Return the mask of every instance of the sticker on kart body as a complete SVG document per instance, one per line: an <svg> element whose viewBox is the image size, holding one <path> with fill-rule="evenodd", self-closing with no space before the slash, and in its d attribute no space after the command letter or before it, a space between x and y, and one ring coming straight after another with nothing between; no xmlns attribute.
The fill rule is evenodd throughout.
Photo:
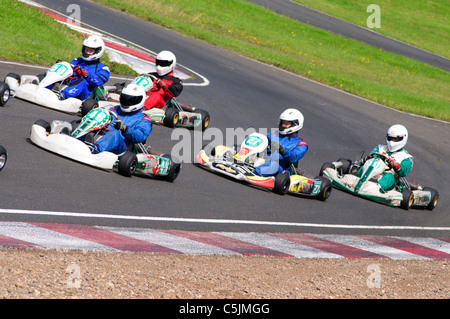
<svg viewBox="0 0 450 319"><path fill-rule="evenodd" d="M259 137L254 135L249 135L245 141L245 144L250 146L251 147L256 147L262 143L264 141Z"/></svg>

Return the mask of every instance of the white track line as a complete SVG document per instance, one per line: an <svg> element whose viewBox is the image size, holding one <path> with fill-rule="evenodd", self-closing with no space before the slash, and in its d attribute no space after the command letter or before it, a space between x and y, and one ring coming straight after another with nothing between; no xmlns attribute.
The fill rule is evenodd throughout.
<svg viewBox="0 0 450 319"><path fill-rule="evenodd" d="M365 225L324 224L308 223L283 222L269 221L242 220L220 219L209 219L187 218L163 217L142 216L124 215L102 214L89 213L67 212L46 211L32 210L6 209L0 209L0 214L23 215L41 215L65 217L90 218L118 219L123 220L159 221L160 222L198 223L215 224L236 224L257 225L280 226L305 227L320 228L343 229L361 229L384 230L423 230L446 231L450 231L450 227L432 227L410 226L387 226Z"/></svg>

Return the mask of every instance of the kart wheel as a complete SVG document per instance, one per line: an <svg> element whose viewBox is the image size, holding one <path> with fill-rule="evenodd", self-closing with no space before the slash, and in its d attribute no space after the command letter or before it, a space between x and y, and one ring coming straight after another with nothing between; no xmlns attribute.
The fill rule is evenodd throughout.
<svg viewBox="0 0 450 319"><path fill-rule="evenodd" d="M8 84L3 82L0 82L0 106L4 106L7 102L9 99L11 94L10 92L10 88Z"/></svg>
<svg viewBox="0 0 450 319"><path fill-rule="evenodd" d="M204 110L200 109L196 109L195 112L197 112L201 114L202 120L202 131L206 130L208 127L210 123L210 116L208 112Z"/></svg>
<svg viewBox="0 0 450 319"><path fill-rule="evenodd" d="M323 176L323 172L328 168L332 168L333 169L335 168L333 164L329 162L325 162L322 166L319 172L319 176Z"/></svg>
<svg viewBox="0 0 450 319"><path fill-rule="evenodd" d="M0 145L0 172L3 169L6 164L7 158L7 152L5 148L6 147L4 147Z"/></svg>
<svg viewBox="0 0 450 319"><path fill-rule="evenodd" d="M179 112L177 109L170 107L165 111L165 116L163 122L164 125L169 127L172 128L177 124L179 117Z"/></svg>
<svg viewBox="0 0 450 319"><path fill-rule="evenodd" d="M283 195L289 190L290 184L290 179L288 175L284 173L280 173L275 176L275 181L273 191L278 194Z"/></svg>
<svg viewBox="0 0 450 319"><path fill-rule="evenodd" d="M82 103L81 110L81 114L83 118L89 111L90 111L95 108L98 108L99 106L99 105L98 101L92 98L88 98Z"/></svg>
<svg viewBox="0 0 450 319"><path fill-rule="evenodd" d="M339 158L341 159L337 159L339 160L337 161L342 163L341 169L340 167L341 173L342 175L347 174L349 173L352 163L352 161L348 159L343 158Z"/></svg>
<svg viewBox="0 0 450 319"><path fill-rule="evenodd" d="M409 209L412 205L414 201L414 196L411 190L405 188L402 192L403 198L400 207L406 210L410 210Z"/></svg>
<svg viewBox="0 0 450 319"><path fill-rule="evenodd" d="M439 199L439 195L438 191L432 188L428 187L424 187L423 190L425 191L429 191L431 194L431 198L430 202L426 207L426 209L430 210L430 211L434 209L435 208L437 204Z"/></svg>
<svg viewBox="0 0 450 319"><path fill-rule="evenodd" d="M178 176L180 172L181 168L181 164L173 161L172 157L170 155L164 154L162 157L170 159L170 167L168 175L162 177L162 179L167 180L165 181L173 182Z"/></svg>
<svg viewBox="0 0 450 319"><path fill-rule="evenodd" d="M134 173L136 170L138 162L137 159L136 154L129 152L125 152L120 158L119 160L118 169L119 174L127 177L131 177Z"/></svg>
<svg viewBox="0 0 450 319"><path fill-rule="evenodd" d="M314 178L322 181L320 188L319 194L317 195L317 199L318 199L322 201L326 201L331 194L332 190L332 185L331 181L327 178L322 176L318 176Z"/></svg>
<svg viewBox="0 0 450 319"><path fill-rule="evenodd" d="M51 129L51 127L50 123L42 119L37 120L34 124L34 125L38 125L42 127L46 130L47 133L50 133Z"/></svg>

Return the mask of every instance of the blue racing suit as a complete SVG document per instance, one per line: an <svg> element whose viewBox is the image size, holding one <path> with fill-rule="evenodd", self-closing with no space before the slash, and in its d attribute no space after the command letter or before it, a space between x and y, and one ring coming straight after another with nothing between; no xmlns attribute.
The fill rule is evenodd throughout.
<svg viewBox="0 0 450 319"><path fill-rule="evenodd" d="M75 76L67 83L69 87L67 87L61 91L61 98L64 99L71 98L69 97L77 98L83 101L89 97L92 91L93 91L99 86L103 85L109 80L110 74L109 68L102 63L98 60L94 61L86 61L80 57L71 61L70 64L77 65L81 68L88 72L87 78L79 78Z"/></svg>
<svg viewBox="0 0 450 319"><path fill-rule="evenodd" d="M268 149L269 160L262 165L255 168L255 172L259 175L264 176L272 176L282 172L283 170L288 169L291 164L295 163L301 159L306 153L308 149L307 143L302 139L298 137L298 133L291 135L279 135L278 132L270 132L267 136L270 141L277 141L279 145L284 147L284 152L285 153L281 154L277 151L272 152Z"/></svg>
<svg viewBox="0 0 450 319"><path fill-rule="evenodd" d="M123 112L119 105L112 108L112 109L118 116L118 117L126 126L125 132L120 131L114 127L116 121L115 117L107 126L108 131L97 141L94 144L99 152L108 151L117 154L121 154L127 150L128 145L136 143L144 143L152 131L152 124L149 117L142 112L142 109L134 112Z"/></svg>

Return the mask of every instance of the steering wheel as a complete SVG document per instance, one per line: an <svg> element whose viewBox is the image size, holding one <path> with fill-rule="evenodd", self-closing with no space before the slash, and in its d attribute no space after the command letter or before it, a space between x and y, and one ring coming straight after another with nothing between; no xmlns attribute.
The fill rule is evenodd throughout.
<svg viewBox="0 0 450 319"><path fill-rule="evenodd" d="M367 157L367 159L374 158L375 158L379 157L389 168L390 169L388 170L393 169L393 165L391 164L390 157L385 154L378 152L372 152L374 153L370 153Z"/></svg>

